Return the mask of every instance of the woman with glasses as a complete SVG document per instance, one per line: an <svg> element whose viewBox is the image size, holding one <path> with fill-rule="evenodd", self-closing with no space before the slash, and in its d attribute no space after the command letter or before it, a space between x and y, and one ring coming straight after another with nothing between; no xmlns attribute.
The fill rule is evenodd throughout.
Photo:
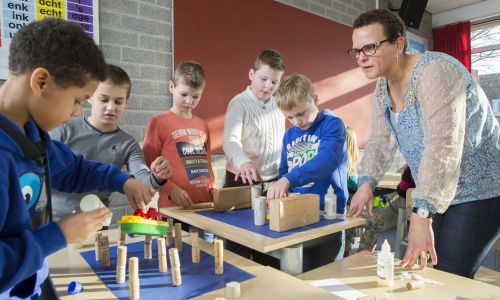
<svg viewBox="0 0 500 300"><path fill-rule="evenodd" d="M377 79L374 97L371 133L365 146L358 183L358 191L353 197L348 215L360 216L365 204L369 205L369 214L373 213L372 191L391 164L396 148L400 150L412 171L417 186L412 194L414 206L410 225L408 248L400 266L411 268L422 256L421 269L426 266L428 252L436 269L472 278L493 243L500 235L500 128L492 112L489 102L481 88L462 64L450 56L441 53L406 54L405 25L398 15L388 10L377 9L360 15L355 21L353 27L353 48L347 52L357 63L368 79Z"/></svg>

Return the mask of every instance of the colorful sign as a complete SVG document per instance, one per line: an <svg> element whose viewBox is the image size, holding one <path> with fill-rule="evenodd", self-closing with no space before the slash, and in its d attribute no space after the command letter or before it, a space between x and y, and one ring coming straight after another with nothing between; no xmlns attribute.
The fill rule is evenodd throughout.
<svg viewBox="0 0 500 300"><path fill-rule="evenodd" d="M29 23L36 20L41 20L47 17L54 17L61 18L78 23L98 44L99 40L98 15L98 0L1 0L2 12L0 18L0 79L6 79L8 75L8 58L10 41L17 31Z"/></svg>

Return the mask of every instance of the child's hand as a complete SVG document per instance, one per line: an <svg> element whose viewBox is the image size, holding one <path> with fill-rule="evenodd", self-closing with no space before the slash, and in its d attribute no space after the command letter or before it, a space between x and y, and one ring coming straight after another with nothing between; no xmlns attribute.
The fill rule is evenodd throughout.
<svg viewBox="0 0 500 300"><path fill-rule="evenodd" d="M170 195L170 199L179 205L186 209L190 209L192 207L193 203L190 197L186 191L178 187L176 187L171 191Z"/></svg>
<svg viewBox="0 0 500 300"><path fill-rule="evenodd" d="M255 182L262 182L262 177L261 179L260 175L251 162L249 162L244 164L240 167L238 172L235 177L235 181L237 181L239 176L240 177L241 177L243 183L245 184L248 182L251 186Z"/></svg>
<svg viewBox="0 0 500 300"><path fill-rule="evenodd" d="M357 191L354 195L351 201L349 212L347 214L348 218L352 216L356 217L360 216L363 211L365 205L368 205L368 212L370 216L373 216L373 194L371 184L368 183L364 183L359 186Z"/></svg>
<svg viewBox="0 0 500 300"><path fill-rule="evenodd" d="M128 199L131 205L134 210L139 208L145 213L147 212L146 205L151 202L151 198L155 195L156 191L152 188L135 179L131 177L125 181L123 188L124 192Z"/></svg>
<svg viewBox="0 0 500 300"><path fill-rule="evenodd" d="M92 211L86 212L77 213L69 215L63 218L57 222L63 233L66 239L67 244L84 241L90 237L93 233L102 228L102 223L113 215L107 208L101 208Z"/></svg>
<svg viewBox="0 0 500 300"><path fill-rule="evenodd" d="M277 181L272 185L271 185L267 191L267 199L269 200L283 198L287 196L287 192L290 188L290 184L288 180L284 177L283 177Z"/></svg>
<svg viewBox="0 0 500 300"><path fill-rule="evenodd" d="M151 164L151 170L156 178L161 180L165 180L169 178L172 174L170 165L168 161L162 156L158 156Z"/></svg>

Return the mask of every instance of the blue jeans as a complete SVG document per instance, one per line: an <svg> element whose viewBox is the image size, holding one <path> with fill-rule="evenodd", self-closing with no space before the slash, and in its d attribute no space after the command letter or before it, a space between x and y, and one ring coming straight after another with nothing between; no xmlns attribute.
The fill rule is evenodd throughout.
<svg viewBox="0 0 500 300"><path fill-rule="evenodd" d="M433 219L432 226L434 232L435 242L435 247L438 257L438 263L434 268L444 271L469 278L473 278L477 270L493 244L500 235L500 197L469 202L450 206L444 214L436 214Z"/></svg>

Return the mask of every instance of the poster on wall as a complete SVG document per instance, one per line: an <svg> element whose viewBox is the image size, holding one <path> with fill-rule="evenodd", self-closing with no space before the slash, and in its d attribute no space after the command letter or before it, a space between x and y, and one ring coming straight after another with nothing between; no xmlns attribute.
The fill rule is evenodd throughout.
<svg viewBox="0 0 500 300"><path fill-rule="evenodd" d="M94 40L97 44L99 42L98 13L98 0L0 0L2 4L2 12L0 18L0 79L7 79L8 73L8 59L10 42L12 38L19 29L31 22L37 20L41 20L47 17L58 17L78 23Z"/></svg>
<svg viewBox="0 0 500 300"><path fill-rule="evenodd" d="M423 53L428 50L428 42L427 40L412 33L407 31L406 33L406 37L408 42L408 54L412 54Z"/></svg>

